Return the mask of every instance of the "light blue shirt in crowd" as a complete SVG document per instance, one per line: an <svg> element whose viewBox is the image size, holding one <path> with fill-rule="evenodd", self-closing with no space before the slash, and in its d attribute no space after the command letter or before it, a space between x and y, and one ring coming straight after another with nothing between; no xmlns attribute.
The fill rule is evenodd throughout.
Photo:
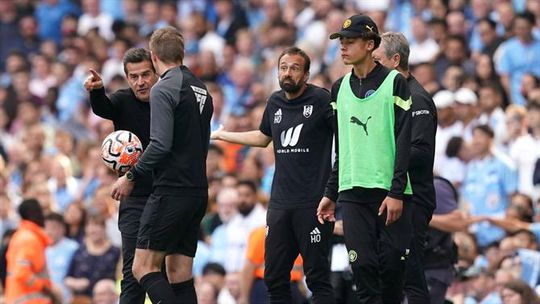
<svg viewBox="0 0 540 304"><path fill-rule="evenodd" d="M530 43L526 45L521 42L516 38L510 38L507 42L503 43L499 49L500 51L500 56L496 62L497 72L500 74L505 74L509 75L510 81L510 93L513 103L520 105L525 105L526 101L520 92L521 81L524 74L531 73L540 78L540 40L534 40Z"/></svg>
<svg viewBox="0 0 540 304"><path fill-rule="evenodd" d="M68 271L74 253L79 247L77 242L67 238L64 238L56 244L46 248L46 258L47 264L52 282L56 284L62 288L64 299L70 299L70 294L69 290L64 283L64 279Z"/></svg>
<svg viewBox="0 0 540 304"><path fill-rule="evenodd" d="M467 165L465 177L462 186L462 199L469 204L471 216L481 215L504 216L508 203L508 196L516 191L518 178L517 173L511 162L505 158L495 155L491 155L480 160L473 160ZM504 235L504 231L485 222L477 224L476 230L476 234L479 245L483 247L497 240L501 239Z"/></svg>

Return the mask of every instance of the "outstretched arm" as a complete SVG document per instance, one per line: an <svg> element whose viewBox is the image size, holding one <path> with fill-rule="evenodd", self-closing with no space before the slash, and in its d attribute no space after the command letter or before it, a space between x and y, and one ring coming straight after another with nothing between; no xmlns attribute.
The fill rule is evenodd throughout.
<svg viewBox="0 0 540 304"><path fill-rule="evenodd" d="M272 139L264 134L258 130L243 132L234 132L224 131L222 126L218 130L211 133L211 139L219 140L245 145L259 147L267 147Z"/></svg>

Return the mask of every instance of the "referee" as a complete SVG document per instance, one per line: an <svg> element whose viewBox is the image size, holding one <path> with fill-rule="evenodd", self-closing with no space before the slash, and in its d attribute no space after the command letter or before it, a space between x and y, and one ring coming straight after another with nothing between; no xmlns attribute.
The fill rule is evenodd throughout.
<svg viewBox="0 0 540 304"><path fill-rule="evenodd" d="M411 92L412 100L411 115L412 119L411 128L411 148L409 166L409 174L413 191L412 202L412 216L413 236L410 255L407 261L405 292L410 304L430 303L424 271L424 246L428 229L436 204L435 191L433 181L433 168L437 122L436 108L431 97L410 73L408 65L409 47L407 40L402 33L387 32L381 35L382 41L380 47L373 52L374 59L384 66L390 69L395 69L407 79Z"/></svg>
<svg viewBox="0 0 540 304"><path fill-rule="evenodd" d="M400 303L403 297L403 287L405 279L405 261L408 255L412 231L410 220L410 196L412 192L407 173L410 149L411 99L409 88L405 78L395 70L390 70L374 61L372 53L379 45L381 40L376 24L366 15L354 15L344 21L341 31L331 35L330 39L340 39L341 56L345 65L352 65L352 71L334 83L331 95L337 109L337 148L338 154L324 197L320 202L318 211L319 221L335 221L335 204L336 198L342 208L344 237L357 289L357 298L360 303Z"/></svg>
<svg viewBox="0 0 540 304"><path fill-rule="evenodd" d="M301 253L308 287L313 292L313 303L330 304L335 302L330 281L329 251L331 244L333 225L329 223L318 223L316 215L317 204L323 195L325 183L331 171L331 158L333 127L333 112L327 90L306 83L309 77L310 59L305 52L295 46L283 50L278 60L278 71L280 90L273 93L268 100L259 130L238 133L219 130L212 133L212 138L251 146L266 147L272 140L276 165L267 217L267 234L265 242L265 261L264 280L267 285L270 303L292 303L290 287L290 272L297 255Z"/></svg>
<svg viewBox="0 0 540 304"><path fill-rule="evenodd" d="M150 90L157 81L158 77L152 64L149 51L142 48L133 48L126 51L123 60L124 69L129 88L119 90L107 97L101 76L95 70L90 70L92 75L87 78L84 84L85 89L90 92L90 101L93 112L100 117L113 121L115 130L126 130L135 134L141 141L143 148L147 148L150 138ZM148 176L136 182L133 192L124 200L119 203L119 227L122 237L123 278L121 284L120 304L143 304L145 299L145 292L133 276L132 267L140 218L152 187L152 178Z"/></svg>
<svg viewBox="0 0 540 304"><path fill-rule="evenodd" d="M208 186L206 172L206 157L208 152L210 132L210 121L213 111L212 99L202 81L196 78L190 70L182 64L184 56L184 38L173 26L156 30L151 36L149 44L153 64L161 79L152 89L150 95L151 103L150 142L137 164L114 184L112 192L113 198L122 199L132 191L134 183L146 176L153 174L153 190L142 212L133 266L133 274L146 291L153 303L169 304L174 303L197 303L192 274L193 257L196 251L200 222L206 210L208 198ZM168 279L159 271L164 260Z"/></svg>

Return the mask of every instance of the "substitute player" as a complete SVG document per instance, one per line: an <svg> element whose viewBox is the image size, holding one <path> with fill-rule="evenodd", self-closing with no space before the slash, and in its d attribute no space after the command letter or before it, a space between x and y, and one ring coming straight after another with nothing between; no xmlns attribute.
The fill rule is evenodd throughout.
<svg viewBox="0 0 540 304"><path fill-rule="evenodd" d="M184 54L184 38L174 27L166 27L153 32L149 44L153 64L161 79L152 89L150 94L151 106L150 142L137 164L113 185L112 196L116 199L123 199L132 191L134 183L143 177L153 174L153 190L145 206L141 219L133 267L133 273L148 294L153 303L196 303L196 296L192 276L193 257L196 251L198 233L201 220L206 210L208 198L208 186L206 172L206 158L208 151L210 131L210 121L213 111L212 99L202 81L196 78L188 68L182 65ZM164 259L169 283L160 270Z"/></svg>
<svg viewBox="0 0 540 304"><path fill-rule="evenodd" d="M140 140L145 149L148 145L150 138L150 90L157 81L158 77L152 64L149 51L142 48L133 48L126 51L123 60L124 69L129 88L119 90L107 97L101 76L95 70L90 70L91 74L84 83L84 87L90 94L90 101L93 112L103 118L112 120L115 130L126 130L135 134ZM151 192L152 184L151 176L146 176L135 183L134 190L125 200L121 201L119 208L119 227L122 237L123 278L121 284L120 304L143 304L145 299L145 291L133 276L132 267L140 219L143 209Z"/></svg>
<svg viewBox="0 0 540 304"><path fill-rule="evenodd" d="M259 130L244 132L228 132L221 130L212 133L212 138L252 146L265 147L273 140L276 167L267 216L267 232L265 247L273 250L266 250L264 279L268 289L270 303L291 303L290 280L290 271L298 254L302 254L307 285L313 293L313 303L335 303L329 277L330 270L328 256L331 243L333 225L329 223L318 224L316 213L317 204L323 194L325 183L331 170L331 157L333 126L333 111L330 105L328 91L307 83L309 76L310 59L303 51L294 46L283 51L278 59L279 82L281 90L274 92L268 100Z"/></svg>
<svg viewBox="0 0 540 304"><path fill-rule="evenodd" d="M357 298L360 303L400 303L402 297L406 263L411 237L410 208L407 196L412 193L407 174L410 146L411 98L406 79L395 70L391 71L374 61L372 53L379 45L381 40L376 24L368 17L363 15L354 15L344 21L341 31L331 35L330 40L339 38L343 63L354 66L352 71L334 83L332 90L332 100L337 102L337 147L339 152L325 194L319 205L318 214L320 222L335 220L335 202L338 197L342 207L344 236L357 287Z"/></svg>
<svg viewBox="0 0 540 304"><path fill-rule="evenodd" d="M405 292L410 304L430 302L423 266L424 262L423 253L430 221L436 206L435 188L433 182L433 167L435 148L435 136L437 128L437 116L435 104L429 94L409 72L408 62L409 52L409 44L402 33L387 32L381 35L382 41L380 46L373 53L374 59L389 69L395 69L406 78L410 88L413 103L411 109L411 150L408 170L413 191L412 202L412 216L413 236L410 255L407 261Z"/></svg>

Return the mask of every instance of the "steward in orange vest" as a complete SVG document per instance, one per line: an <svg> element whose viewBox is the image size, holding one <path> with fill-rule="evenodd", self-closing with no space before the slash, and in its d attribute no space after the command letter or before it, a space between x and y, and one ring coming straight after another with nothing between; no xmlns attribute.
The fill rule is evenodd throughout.
<svg viewBox="0 0 540 304"><path fill-rule="evenodd" d="M37 200L33 199L29 199L22 202L18 209L22 220L18 228L12 237L9 244L6 257L7 261L7 272L5 296L6 304L49 304L56 303L55 297L51 294L51 285L46 264L45 249L51 242L50 238L46 235L43 229L44 221L43 211Z"/></svg>

